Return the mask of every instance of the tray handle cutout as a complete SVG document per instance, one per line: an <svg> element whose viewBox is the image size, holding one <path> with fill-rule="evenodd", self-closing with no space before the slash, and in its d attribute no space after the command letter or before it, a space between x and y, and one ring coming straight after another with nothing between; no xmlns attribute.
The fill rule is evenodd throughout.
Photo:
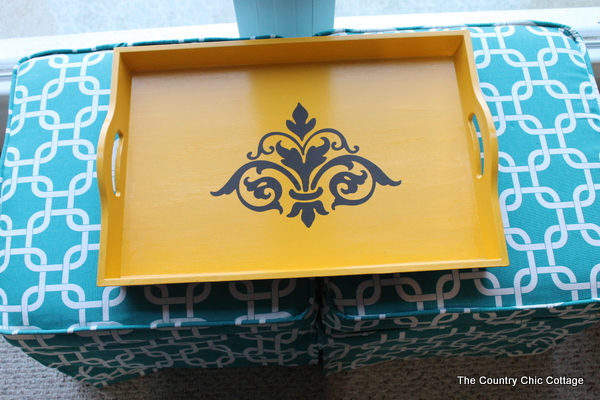
<svg viewBox="0 0 600 400"><path fill-rule="evenodd" d="M473 164L473 171L477 171L476 176L480 181L495 185L497 180L497 168L492 167L498 164L498 147L495 129L491 115L485 109L477 99L472 104L475 110L467 114L467 123L474 155L480 155L472 160Z"/></svg>
<svg viewBox="0 0 600 400"><path fill-rule="evenodd" d="M478 171L477 176L480 180L483 175L485 171L485 148L481 134L476 114L472 112L468 117L468 127L470 132L471 138L472 143L474 147L474 154L480 154L481 160L481 167L476 170Z"/></svg>
<svg viewBox="0 0 600 400"><path fill-rule="evenodd" d="M121 196L120 184L117 183L117 176L121 176L121 161L123 156L122 149L123 151L124 136L121 130L118 130L115 134L111 160L112 180L111 178L112 188L113 194L117 197Z"/></svg>
<svg viewBox="0 0 600 400"><path fill-rule="evenodd" d="M118 117L113 117L111 121L104 127L99 141L97 162L98 182L101 199L110 202L122 198L124 190L126 155L127 139L126 130L117 127L124 126Z"/></svg>

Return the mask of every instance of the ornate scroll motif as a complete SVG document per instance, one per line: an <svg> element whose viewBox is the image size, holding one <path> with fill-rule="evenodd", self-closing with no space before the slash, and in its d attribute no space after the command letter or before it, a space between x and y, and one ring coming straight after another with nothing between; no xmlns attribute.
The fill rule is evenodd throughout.
<svg viewBox="0 0 600 400"><path fill-rule="evenodd" d="M369 200L374 193L376 185L398 186L402 182L392 180L374 163L355 154L360 150L358 146L350 147L344 135L335 129L327 128L313 131L316 125L316 118L310 118L306 109L299 102L292 114L293 121L288 119L285 124L292 134L281 132L271 132L264 135L261 139L255 154L248 153L247 157L250 161L239 168L221 189L210 193L214 196L228 195L235 191L242 204L251 210L259 212L275 209L283 215L282 197L286 189L292 204L286 216L291 218L299 216L306 227L311 227L317 214L322 215L330 214L324 202L333 210L340 205L357 206Z"/></svg>

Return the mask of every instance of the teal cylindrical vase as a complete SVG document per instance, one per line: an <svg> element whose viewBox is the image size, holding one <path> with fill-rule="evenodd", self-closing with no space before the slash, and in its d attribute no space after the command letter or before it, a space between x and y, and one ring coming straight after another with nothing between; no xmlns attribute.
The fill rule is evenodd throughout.
<svg viewBox="0 0 600 400"><path fill-rule="evenodd" d="M286 37L302 37L311 36L318 32L333 29L333 25L335 10L335 0L233 0L240 37L248 37L274 34Z"/></svg>

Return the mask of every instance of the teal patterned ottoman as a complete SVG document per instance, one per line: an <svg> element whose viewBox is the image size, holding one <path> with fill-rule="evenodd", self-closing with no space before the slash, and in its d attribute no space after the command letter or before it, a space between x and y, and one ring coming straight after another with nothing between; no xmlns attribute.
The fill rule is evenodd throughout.
<svg viewBox="0 0 600 400"><path fill-rule="evenodd" d="M98 288L95 284L98 254L100 214L95 167L96 140L108 108L112 47L39 54L21 61L14 72L8 129L0 167L0 334L40 362L98 387L167 368L223 367L247 365L297 365L317 363L321 354L327 372L346 370L387 360L438 356L535 354L600 320L598 296L600 261L600 210L595 198L600 185L600 123L598 93L583 43L576 33L557 24L526 24L470 26L482 89L497 125L500 150L500 199L511 260L511 267L422 273L300 279ZM328 34L366 33L355 31L335 31Z"/></svg>
<svg viewBox="0 0 600 400"><path fill-rule="evenodd" d="M142 375L164 368L220 367L262 365L304 365L318 363L316 324L315 279L297 279L100 288L96 286L100 221L100 211L95 166L97 139L108 108L113 46L103 48L40 54L21 61L14 70L8 129L1 162L0 244L0 334L38 361L83 381L99 386Z"/></svg>
<svg viewBox="0 0 600 400"><path fill-rule="evenodd" d="M600 320L599 274L600 270L600 199L600 133L599 96L585 47L578 34L566 27L552 24L519 23L507 25L469 26L481 87L494 119L499 139L499 195L510 260L510 267L380 275L324 278L320 336L326 372L347 370L388 360L431 357L496 355L511 356L541 353L571 334L582 330ZM326 34L376 33L380 31L333 31Z"/></svg>

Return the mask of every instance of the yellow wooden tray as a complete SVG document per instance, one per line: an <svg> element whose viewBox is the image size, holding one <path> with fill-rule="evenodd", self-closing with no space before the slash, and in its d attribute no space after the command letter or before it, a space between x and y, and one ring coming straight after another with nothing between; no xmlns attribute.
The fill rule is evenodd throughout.
<svg viewBox="0 0 600 400"><path fill-rule="evenodd" d="M497 143L491 117L479 91L468 31L278 39L121 48L115 49L110 109L98 145L98 179L102 205L102 218L98 282L99 286L382 273L507 265L508 261L497 196ZM476 119L481 130L482 151L472 119Z"/></svg>

